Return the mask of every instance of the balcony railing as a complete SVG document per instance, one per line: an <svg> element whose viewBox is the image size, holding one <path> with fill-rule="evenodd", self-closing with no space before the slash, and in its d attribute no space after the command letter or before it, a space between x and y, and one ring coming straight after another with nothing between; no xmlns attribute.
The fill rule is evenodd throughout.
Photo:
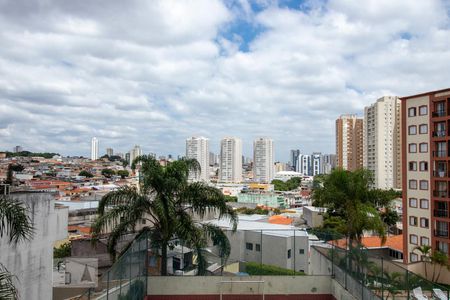
<svg viewBox="0 0 450 300"><path fill-rule="evenodd" d="M446 114L445 110L439 110L432 113L433 118L434 117L441 117L446 115Z"/></svg>
<svg viewBox="0 0 450 300"><path fill-rule="evenodd" d="M441 237L448 238L449 234L448 230L436 230L434 231L435 237Z"/></svg>
<svg viewBox="0 0 450 300"><path fill-rule="evenodd" d="M439 171L433 171L433 177L437 177L441 178L449 176L447 175L447 171L443 170L444 171L437 170Z"/></svg>
<svg viewBox="0 0 450 300"><path fill-rule="evenodd" d="M440 190L436 191L437 190L433 191L433 196L437 197L441 197L442 198L447 197L448 193L447 191L438 191Z"/></svg>
<svg viewBox="0 0 450 300"><path fill-rule="evenodd" d="M435 137L444 137L446 136L446 132L445 130L441 130L439 131L433 131L433 132L432 136Z"/></svg>
<svg viewBox="0 0 450 300"><path fill-rule="evenodd" d="M433 151L433 156L436 157L447 157L448 155L447 156L447 151L445 150L439 150L437 151Z"/></svg>
<svg viewBox="0 0 450 300"><path fill-rule="evenodd" d="M440 209L435 209L434 212L434 216L437 217L447 218L448 216L448 210Z"/></svg>

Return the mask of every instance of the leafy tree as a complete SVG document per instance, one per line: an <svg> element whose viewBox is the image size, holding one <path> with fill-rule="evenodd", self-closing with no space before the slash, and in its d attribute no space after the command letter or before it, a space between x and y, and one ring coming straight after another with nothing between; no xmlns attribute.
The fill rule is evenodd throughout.
<svg viewBox="0 0 450 300"><path fill-rule="evenodd" d="M429 262L431 261L430 256L432 248L428 245L421 245L423 246L418 246L413 249L416 250L420 252L421 256L421 260L425 262L424 266L425 270L425 278L429 279L428 278L427 271L427 262Z"/></svg>
<svg viewBox="0 0 450 300"><path fill-rule="evenodd" d="M33 235L33 226L26 207L20 202L10 199L9 196L3 195L0 198L0 239L4 236L8 236L8 242L12 244L17 245L19 242L31 239ZM17 291L14 285L14 280L15 276L9 273L7 269L0 263L0 299L17 299L18 295Z"/></svg>
<svg viewBox="0 0 450 300"><path fill-rule="evenodd" d="M211 210L216 210L221 217L229 217L235 230L237 223L237 217L232 208L226 205L225 199L221 191L202 182L189 183L188 178L189 172L200 172L200 165L196 160L188 159L183 159L172 162L163 167L153 156L144 155L137 158L132 165L133 170L140 164L140 175L139 189L132 187L123 187L104 196L99 204L98 212L99 216L93 227L94 238L108 229L112 229L108 241L108 251L114 255L116 244L123 234L134 231L137 224L140 224L142 219L146 219L152 225L142 229L148 231L153 244L161 251L161 275L167 275L167 251L170 241L175 238L181 239L185 245L196 250L198 265L198 275L204 275L206 271L206 259L202 251L210 238L220 251L220 255L226 259L230 252L230 243L224 232L215 225L194 221L193 213L201 219Z"/></svg>
<svg viewBox="0 0 450 300"><path fill-rule="evenodd" d="M101 173L104 177L111 178L114 174L115 176L115 171L111 169L102 169Z"/></svg>
<svg viewBox="0 0 450 300"><path fill-rule="evenodd" d="M275 179L270 183L274 185L274 189L278 191L288 191L293 190L299 187L301 183L301 178L299 177L295 177L290 179L285 182L281 180Z"/></svg>
<svg viewBox="0 0 450 300"><path fill-rule="evenodd" d="M91 173L85 170L83 170L77 175L82 176L83 176L87 178L91 178L95 176Z"/></svg>
<svg viewBox="0 0 450 300"><path fill-rule="evenodd" d="M390 227L395 225L400 219L400 218L396 211L387 206L384 211L380 215L383 222L386 226L388 230L388 232Z"/></svg>
<svg viewBox="0 0 450 300"><path fill-rule="evenodd" d="M117 175L121 176L122 180L123 179L129 176L129 171L127 170L118 170L117 173Z"/></svg>
<svg viewBox="0 0 450 300"><path fill-rule="evenodd" d="M237 198L238 197L234 196L225 195L224 197L227 203L228 202L237 202Z"/></svg>
<svg viewBox="0 0 450 300"><path fill-rule="evenodd" d="M67 242L59 246L57 249L55 246L53 253L53 257L56 258L63 258L71 256L71 243L69 242Z"/></svg>
<svg viewBox="0 0 450 300"><path fill-rule="evenodd" d="M443 252L438 250L434 250L431 255L430 258L433 268L432 282L436 282L438 281L443 267L445 267L449 268L450 266L448 261L449 259L447 255Z"/></svg>

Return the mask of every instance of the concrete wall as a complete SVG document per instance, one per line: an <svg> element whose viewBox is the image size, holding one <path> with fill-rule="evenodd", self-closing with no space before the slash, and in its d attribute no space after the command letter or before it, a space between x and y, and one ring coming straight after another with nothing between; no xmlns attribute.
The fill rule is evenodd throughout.
<svg viewBox="0 0 450 300"><path fill-rule="evenodd" d="M30 214L34 227L35 233L32 240L14 245L10 245L4 236L0 241L0 260L11 273L17 276L16 286L19 291L21 299L52 299L52 280L53 258L53 245L56 240L62 239L67 237L67 222L68 210L64 208L55 209L53 195L49 193L19 193L11 194L11 197L26 204L29 208Z"/></svg>
<svg viewBox="0 0 450 300"><path fill-rule="evenodd" d="M412 263L408 265L400 264L402 266L412 272L425 278L425 265L426 263L427 273L427 279L430 280L432 279L433 271L434 266L430 263L424 262L418 262L416 263ZM450 285L450 270L442 266L441 271L438 283ZM439 270L439 266L436 266L436 274L438 274Z"/></svg>

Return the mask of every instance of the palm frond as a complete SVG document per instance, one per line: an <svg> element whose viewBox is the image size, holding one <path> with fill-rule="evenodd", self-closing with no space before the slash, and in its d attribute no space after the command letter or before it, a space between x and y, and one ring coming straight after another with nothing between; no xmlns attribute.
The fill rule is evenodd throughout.
<svg viewBox="0 0 450 300"><path fill-rule="evenodd" d="M28 240L32 238L34 232L32 222L28 214L28 209L20 202L13 200L7 196L3 195L0 198L0 238L6 235L9 237L9 242L17 244L19 242L24 240Z"/></svg>
<svg viewBox="0 0 450 300"><path fill-rule="evenodd" d="M13 300L18 299L18 292L14 285L14 282L15 276L8 272L8 271L0 262L0 299L2 299L9 300L9 299Z"/></svg>

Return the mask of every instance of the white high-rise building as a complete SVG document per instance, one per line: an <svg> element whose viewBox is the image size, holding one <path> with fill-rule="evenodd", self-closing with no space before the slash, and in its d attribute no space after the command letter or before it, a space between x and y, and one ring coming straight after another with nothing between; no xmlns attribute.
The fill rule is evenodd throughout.
<svg viewBox="0 0 450 300"><path fill-rule="evenodd" d="M143 154L141 147L139 145L135 145L133 149L131 149L129 153L130 161L129 159L129 164L132 165L132 164L135 159Z"/></svg>
<svg viewBox="0 0 450 300"><path fill-rule="evenodd" d="M310 175L311 165L311 156L309 155L303 154L299 154L298 157L297 165L297 169L296 172L300 173L303 175L308 176Z"/></svg>
<svg viewBox="0 0 450 300"><path fill-rule="evenodd" d="M99 148L98 139L95 137L93 137L91 141L91 160L96 160L100 157L98 155Z"/></svg>
<svg viewBox="0 0 450 300"><path fill-rule="evenodd" d="M253 175L256 182L266 183L270 183L274 176L274 157L273 140L268 138L259 138L254 140L253 147Z"/></svg>
<svg viewBox="0 0 450 300"><path fill-rule="evenodd" d="M322 168L323 162L323 157L321 153L316 152L311 155L311 169L310 174L311 176L315 176L323 173L323 166Z"/></svg>
<svg viewBox="0 0 450 300"><path fill-rule="evenodd" d="M374 173L374 187L384 189L397 188L401 188L401 151L400 126L401 122L400 117L400 100L394 96L386 96L379 99L373 104L365 108L365 113L363 129L363 147L364 151L363 160L363 166Z"/></svg>
<svg viewBox="0 0 450 300"><path fill-rule="evenodd" d="M206 182L209 181L209 140L204 137L192 137L187 139L186 140L186 157L190 159L196 159L199 163L201 168L200 172L190 174L189 179L193 181L197 181L201 180Z"/></svg>
<svg viewBox="0 0 450 300"><path fill-rule="evenodd" d="M221 144L219 177L219 182L226 182L237 183L242 182L242 143L241 139L233 137L226 137L221 140Z"/></svg>

